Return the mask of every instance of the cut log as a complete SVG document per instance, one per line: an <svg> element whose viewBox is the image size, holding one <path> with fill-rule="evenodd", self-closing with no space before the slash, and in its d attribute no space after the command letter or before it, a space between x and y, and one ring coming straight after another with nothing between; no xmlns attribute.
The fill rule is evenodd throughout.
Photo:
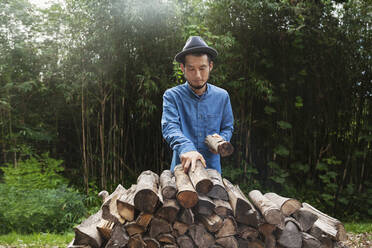
<svg viewBox="0 0 372 248"><path fill-rule="evenodd" d="M272 202L267 198L263 196L261 192L257 190L253 190L249 192L249 197L252 202L260 211L267 223L277 225L281 228L285 227L284 226L284 217L279 208Z"/></svg>
<svg viewBox="0 0 372 248"><path fill-rule="evenodd" d="M151 222L150 225L149 236L153 238L156 238L159 234L164 233L169 233L172 231L172 227L171 226L166 220L154 217Z"/></svg>
<svg viewBox="0 0 372 248"><path fill-rule="evenodd" d="M218 199L226 201L230 200L229 199L228 195L223 183L221 175L217 170L213 169L206 169L209 176L213 184L213 186L207 195L212 198L214 199Z"/></svg>
<svg viewBox="0 0 372 248"><path fill-rule="evenodd" d="M106 198L110 195L109 194L108 191L104 190L102 191L97 195L101 198L102 203L104 203Z"/></svg>
<svg viewBox="0 0 372 248"><path fill-rule="evenodd" d="M183 235L187 232L188 228L188 225L184 223L177 221L175 221L173 225L173 230L176 230L178 235L179 236Z"/></svg>
<svg viewBox="0 0 372 248"><path fill-rule="evenodd" d="M208 247L215 243L215 240L213 236L209 233L206 230L202 224L194 224L189 227L189 234L192 239L197 247Z"/></svg>
<svg viewBox="0 0 372 248"><path fill-rule="evenodd" d="M344 226L340 221L336 219L331 217L310 205L311 204L303 203L303 208L313 213L318 216L318 220L314 223L314 225L321 229L323 232L330 236L335 240L339 241L343 241L347 240L347 235Z"/></svg>
<svg viewBox="0 0 372 248"><path fill-rule="evenodd" d="M258 225L258 220L259 218L257 212L253 206L250 202L241 191L239 187L236 187L230 183L227 179L223 179L224 184L229 196L229 201L233 211L236 221L241 223L255 227L259 226Z"/></svg>
<svg viewBox="0 0 372 248"><path fill-rule="evenodd" d="M294 222L290 221L289 221L287 222L286 222L284 230L281 233L279 237L278 242L279 244L285 247L292 248L301 248L302 246L302 235L298 227Z"/></svg>
<svg viewBox="0 0 372 248"><path fill-rule="evenodd" d="M163 204L158 210L155 216L165 219L171 223L173 223L176 219L178 213L180 209L180 207L176 199L165 199Z"/></svg>
<svg viewBox="0 0 372 248"><path fill-rule="evenodd" d="M303 248L320 248L321 246L321 245L320 241L311 235L305 232L303 232L301 233L302 237L302 242Z"/></svg>
<svg viewBox="0 0 372 248"><path fill-rule="evenodd" d="M67 246L67 248L91 248L91 246L87 245L75 245L73 244L75 240L74 238Z"/></svg>
<svg viewBox="0 0 372 248"><path fill-rule="evenodd" d="M254 240L252 239L257 239L259 235L259 233L257 229L243 224L239 224L238 227L238 231L237 229L238 236L244 239L249 239Z"/></svg>
<svg viewBox="0 0 372 248"><path fill-rule="evenodd" d="M134 199L135 194L137 185L133 184L126 192L127 193L121 196L121 197L117 199L117 208L119 215L123 217L125 220L129 221L133 221L135 216L135 212Z"/></svg>
<svg viewBox="0 0 372 248"><path fill-rule="evenodd" d="M192 183L194 187L198 193L206 194L212 189L213 185L213 184L205 168L200 160L197 160L195 166L195 170L189 169L188 174Z"/></svg>
<svg viewBox="0 0 372 248"><path fill-rule="evenodd" d="M103 241L100 234L96 227L101 221L102 219L102 210L99 210L96 214L92 215L75 228L74 227L75 235L75 239L73 245L88 245L92 247L93 248L99 248L101 245Z"/></svg>
<svg viewBox="0 0 372 248"><path fill-rule="evenodd" d="M129 237L125 230L123 225L119 224L116 224L112 232L110 240L107 243L105 247L106 248L110 248L125 247L128 243L130 238Z"/></svg>
<svg viewBox="0 0 372 248"><path fill-rule="evenodd" d="M221 217L226 217L231 215L232 217L233 213L230 203L227 201L222 200L218 199L213 199L213 204L214 202L215 206L214 212Z"/></svg>
<svg viewBox="0 0 372 248"><path fill-rule="evenodd" d="M310 229L318 218L319 217L315 214L303 208L302 208L293 213L293 217L300 223L301 229L305 232L309 231Z"/></svg>
<svg viewBox="0 0 372 248"><path fill-rule="evenodd" d="M239 247L243 247L256 248L263 248L265 247L263 242L261 240L257 239L252 240L248 240L240 238L237 239L239 246Z"/></svg>
<svg viewBox="0 0 372 248"><path fill-rule="evenodd" d="M153 217L153 215L148 213L142 212L138 215L138 216L136 220L136 223L144 228L144 230L147 230L147 228Z"/></svg>
<svg viewBox="0 0 372 248"><path fill-rule="evenodd" d="M185 173L183 168L182 165L177 165L174 169L174 173L175 175L177 188L178 190L177 195L177 199L181 206L185 208L189 208L193 207L197 204L198 200L198 197L196 192L190 180L189 176Z"/></svg>
<svg viewBox="0 0 372 248"><path fill-rule="evenodd" d="M234 236L227 236L229 237L224 237L216 239L216 243L221 245L222 246L226 248L238 248L239 246L238 242Z"/></svg>
<svg viewBox="0 0 372 248"><path fill-rule="evenodd" d="M160 244L155 238L147 237L143 237L143 241L145 242L146 246L146 248L160 248Z"/></svg>
<svg viewBox="0 0 372 248"><path fill-rule="evenodd" d="M258 229L260 233L262 233L264 237L264 244L265 248L275 248L276 246L276 239L273 233L276 228L276 226L272 224L264 223L265 224L261 224Z"/></svg>
<svg viewBox="0 0 372 248"><path fill-rule="evenodd" d="M225 157L230 155L233 153L234 149L231 143L227 141L225 141L222 137L218 136L208 135L205 139L205 143L209 148L212 152L217 153L221 155L221 157Z"/></svg>
<svg viewBox="0 0 372 248"><path fill-rule="evenodd" d="M268 193L264 194L264 196L277 205L284 216L289 216L298 210L302 207L302 205L298 200L290 198L288 198L280 196L275 193L269 192L271 193Z"/></svg>
<svg viewBox="0 0 372 248"><path fill-rule="evenodd" d="M218 216L219 215L214 214L207 216L203 215L199 215L198 218L204 225L206 229L210 232L214 233L220 230L223 224L223 220Z"/></svg>
<svg viewBox="0 0 372 248"><path fill-rule="evenodd" d="M158 235L157 239L160 243L165 244L176 244L176 240L174 236L168 233L162 233Z"/></svg>
<svg viewBox="0 0 372 248"><path fill-rule="evenodd" d="M178 219L180 221L188 225L189 225L193 224L195 220L194 215L194 213L190 210L192 209L182 208L181 207L180 213Z"/></svg>
<svg viewBox="0 0 372 248"><path fill-rule="evenodd" d="M178 246L174 244L167 244L162 247L164 248L178 248Z"/></svg>
<svg viewBox="0 0 372 248"><path fill-rule="evenodd" d="M102 219L101 220L97 225L97 229L101 235L105 240L109 240L111 236L111 233L113 229L115 223L113 222Z"/></svg>
<svg viewBox="0 0 372 248"><path fill-rule="evenodd" d="M199 194L198 195L198 199L199 199L197 204L195 207L196 214L197 213L203 215L211 215L214 213L215 205L211 199L205 195Z"/></svg>
<svg viewBox="0 0 372 248"><path fill-rule="evenodd" d="M125 220L118 212L117 203L117 199L124 195L125 195L127 190L120 184L119 184L113 193L105 198L105 202L103 203L101 207L102 211L102 218L109 221L116 223L124 224Z"/></svg>
<svg viewBox="0 0 372 248"><path fill-rule="evenodd" d="M143 240L141 235L139 234L137 234L135 235L130 238L127 246L129 247L127 248L144 248L146 247L146 243ZM121 246L119 247L123 247L125 246Z"/></svg>
<svg viewBox="0 0 372 248"><path fill-rule="evenodd" d="M174 199L176 196L177 190L175 178L170 170L164 170L161 174L160 176L160 180L161 192L164 199Z"/></svg>
<svg viewBox="0 0 372 248"><path fill-rule="evenodd" d="M133 236L137 234L141 234L145 232L146 231L144 227L138 224L134 221L132 222L128 222L124 225L125 229L127 232L129 236Z"/></svg>
<svg viewBox="0 0 372 248"><path fill-rule="evenodd" d="M136 191L134 198L134 204L137 209L143 212L154 213L156 209L159 199L158 194L159 176L153 172L148 170L141 173L137 180L137 184Z"/></svg>
<svg viewBox="0 0 372 248"><path fill-rule="evenodd" d="M232 217L226 217L223 221L223 223L221 227L216 234L216 238L221 238L231 236L233 236L237 234L237 224L234 218Z"/></svg>
<svg viewBox="0 0 372 248"><path fill-rule="evenodd" d="M180 248L193 248L195 247L193 242L191 238L189 236L185 235L182 235L177 238L177 244L178 244Z"/></svg>

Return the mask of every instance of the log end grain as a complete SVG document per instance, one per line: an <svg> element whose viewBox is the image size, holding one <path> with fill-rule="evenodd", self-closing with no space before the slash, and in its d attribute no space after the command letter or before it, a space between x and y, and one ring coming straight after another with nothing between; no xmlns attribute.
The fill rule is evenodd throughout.
<svg viewBox="0 0 372 248"><path fill-rule="evenodd" d="M154 212L158 203L158 195L153 191L149 189L144 189L138 192L137 192L134 198L134 204L136 208L143 212L151 213L155 213Z"/></svg>
<svg viewBox="0 0 372 248"><path fill-rule="evenodd" d="M197 183L195 188L198 193L206 194L212 189L213 185L213 184L210 179L206 179L202 180Z"/></svg>
<svg viewBox="0 0 372 248"><path fill-rule="evenodd" d="M181 206L185 208L191 208L195 206L198 202L198 196L196 192L194 191L183 191L177 193L177 199Z"/></svg>

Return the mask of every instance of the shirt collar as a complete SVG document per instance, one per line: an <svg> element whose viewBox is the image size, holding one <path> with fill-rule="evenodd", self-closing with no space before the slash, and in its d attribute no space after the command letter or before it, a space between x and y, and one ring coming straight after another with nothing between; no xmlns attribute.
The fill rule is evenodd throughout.
<svg viewBox="0 0 372 248"><path fill-rule="evenodd" d="M186 81L184 84L184 86L187 90L188 91L190 96L194 97L200 100L201 99L205 96L208 95L209 83L206 83L206 91L200 96L195 93L191 88L188 82Z"/></svg>

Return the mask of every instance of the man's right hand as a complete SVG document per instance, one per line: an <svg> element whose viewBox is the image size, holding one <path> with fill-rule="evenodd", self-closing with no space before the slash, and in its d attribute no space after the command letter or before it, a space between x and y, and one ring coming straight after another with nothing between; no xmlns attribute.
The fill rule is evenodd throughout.
<svg viewBox="0 0 372 248"><path fill-rule="evenodd" d="M206 167L206 163L204 158L203 157L199 152L195 151L189 151L191 152L187 152L180 155L180 158L183 169L184 167L184 171L186 174L189 170L189 169L191 165L191 171L194 171L196 166L196 161L199 160L201 161L204 166L205 167Z"/></svg>

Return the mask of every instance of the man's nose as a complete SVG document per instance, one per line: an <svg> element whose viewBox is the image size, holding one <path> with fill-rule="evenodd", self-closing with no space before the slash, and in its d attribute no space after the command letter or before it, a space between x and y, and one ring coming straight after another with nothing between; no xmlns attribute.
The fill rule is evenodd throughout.
<svg viewBox="0 0 372 248"><path fill-rule="evenodd" d="M196 78L201 79L201 74L200 70L196 70Z"/></svg>

